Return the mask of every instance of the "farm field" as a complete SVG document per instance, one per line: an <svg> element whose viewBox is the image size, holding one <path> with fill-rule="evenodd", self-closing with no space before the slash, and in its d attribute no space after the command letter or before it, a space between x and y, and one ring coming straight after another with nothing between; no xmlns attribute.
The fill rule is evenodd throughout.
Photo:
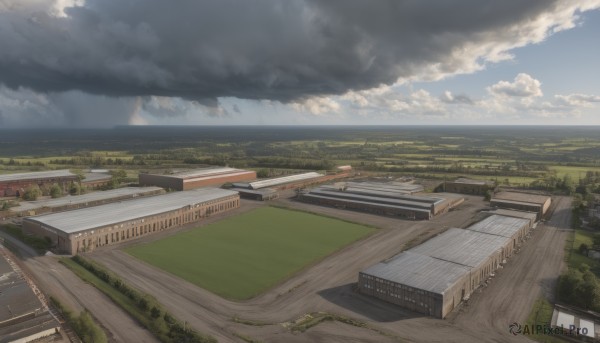
<svg viewBox="0 0 600 343"><path fill-rule="evenodd" d="M301 212L271 207L264 207L199 228L181 233L163 240L131 247L124 250L137 258L173 274L223 297L236 300L242 300L251 298L291 276L306 266L367 235L376 229L325 217Z"/></svg>

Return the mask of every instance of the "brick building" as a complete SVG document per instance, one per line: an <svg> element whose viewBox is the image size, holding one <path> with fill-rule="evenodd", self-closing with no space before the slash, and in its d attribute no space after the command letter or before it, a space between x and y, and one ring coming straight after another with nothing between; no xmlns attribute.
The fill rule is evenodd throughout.
<svg viewBox="0 0 600 343"><path fill-rule="evenodd" d="M204 168L193 170L178 172L170 174L163 174L139 173L139 184L142 186L156 186L179 191L192 189L209 186L219 186L226 183L230 183L255 180L257 176L255 171L250 171L225 167L220 167L216 168Z"/></svg>
<svg viewBox="0 0 600 343"><path fill-rule="evenodd" d="M86 251L90 251L103 246L133 240L137 238L202 220L203 218L239 207L240 203L239 193L233 191L211 188L207 188L190 191L179 192L87 208L26 218L23 222L23 232L51 239L58 250L73 254Z"/></svg>
<svg viewBox="0 0 600 343"><path fill-rule="evenodd" d="M20 197L28 187L33 185L44 186L50 186L54 184L61 186L65 192L68 188L70 183L73 182L78 181L78 176L72 173L68 170L55 170L53 171L47 171L23 173L0 175L0 197L4 197L13 196Z"/></svg>

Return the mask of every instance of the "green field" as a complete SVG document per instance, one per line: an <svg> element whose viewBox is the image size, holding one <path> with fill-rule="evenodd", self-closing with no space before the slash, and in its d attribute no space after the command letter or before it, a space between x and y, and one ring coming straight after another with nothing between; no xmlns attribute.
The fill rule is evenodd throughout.
<svg viewBox="0 0 600 343"><path fill-rule="evenodd" d="M319 260L346 245L372 232L373 228L316 215L271 207L264 207L199 228L178 234L160 241L136 246L126 249L128 253L148 263L160 268L223 297L238 300L247 299L257 295L294 274L309 264Z"/></svg>

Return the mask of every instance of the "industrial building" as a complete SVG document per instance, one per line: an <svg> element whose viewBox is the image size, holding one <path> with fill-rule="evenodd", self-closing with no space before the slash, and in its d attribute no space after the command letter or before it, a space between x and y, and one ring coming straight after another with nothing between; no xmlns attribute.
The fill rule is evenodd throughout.
<svg viewBox="0 0 600 343"><path fill-rule="evenodd" d="M48 309L36 295L32 287L22 273L20 269L14 262L3 246L0 243L0 343L11 342L30 342L45 337L53 335L60 330L60 325L56 319L51 315Z"/></svg>
<svg viewBox="0 0 600 343"><path fill-rule="evenodd" d="M84 173L84 177L81 181L81 186L90 189L98 189L107 186L112 180L112 175L108 172L90 172Z"/></svg>
<svg viewBox="0 0 600 343"><path fill-rule="evenodd" d="M0 175L0 197L14 196L18 197L22 196L27 188L33 185L42 186L50 186L57 183L63 190L67 190L71 182L77 182L79 177L68 170L55 170L53 171L34 172L13 174Z"/></svg>
<svg viewBox="0 0 600 343"><path fill-rule="evenodd" d="M551 326L557 328L562 328L566 332L572 333L572 338L580 338L580 342L598 342L600 339L600 314L592 311L579 309L574 307L557 304L555 304L551 321Z"/></svg>
<svg viewBox="0 0 600 343"><path fill-rule="evenodd" d="M297 174L274 178L261 180L247 183L237 182L233 183L233 186L237 188L242 188L256 190L266 188L273 188L279 190L299 187L299 188L322 182L325 177L325 175L315 172L309 172L307 173Z"/></svg>
<svg viewBox="0 0 600 343"><path fill-rule="evenodd" d="M544 195L539 195L526 193L510 192L499 192L493 196L489 205L500 208L517 210L537 213L538 217L539 221L551 206L551 197Z"/></svg>
<svg viewBox="0 0 600 343"><path fill-rule="evenodd" d="M453 196L446 196L412 195L398 191L404 187L393 183L365 183L347 182L328 186L328 185L315 188L306 193L300 194L298 199L305 202L346 209L364 211L378 214L405 217L411 219L430 219L434 216L444 213L463 202L464 198Z"/></svg>
<svg viewBox="0 0 600 343"><path fill-rule="evenodd" d="M359 273L358 286L361 293L370 295L417 312L443 318L485 282L513 253L516 246L525 236L530 226L528 219L494 215L464 229L452 228L437 236L388 260L370 267Z"/></svg>
<svg viewBox="0 0 600 343"><path fill-rule="evenodd" d="M9 210L25 216L32 216L38 214L71 210L80 208L96 206L119 201L154 195L163 194L164 190L158 187L127 187L110 190L93 192L75 196L67 196L60 198L40 200L28 202L21 201L18 206L10 208Z"/></svg>
<svg viewBox="0 0 600 343"><path fill-rule="evenodd" d="M445 192L465 194L481 195L485 195L486 191L493 191L495 187L495 183L491 181L480 180L476 180L465 178L459 178L453 181L448 181L444 182L443 189Z"/></svg>
<svg viewBox="0 0 600 343"><path fill-rule="evenodd" d="M252 189L232 187L228 190L239 192L241 198L246 199L262 201L266 201L276 199L279 197L279 193L277 190L270 188Z"/></svg>
<svg viewBox="0 0 600 343"><path fill-rule="evenodd" d="M23 224L23 231L28 234L33 234L43 237L48 237L54 244L58 250L71 254L92 250L107 245L119 243L198 221L208 216L240 207L239 194L233 191L213 188L204 188L195 190L172 193L70 211L43 215L24 219Z"/></svg>
<svg viewBox="0 0 600 343"><path fill-rule="evenodd" d="M388 193L392 197L398 194L410 195L423 192L425 188L421 185L407 182L390 182L386 183L368 182L345 182L343 184L344 190L350 189L356 192L360 190L364 190L369 192L373 192L375 191L380 192L381 195Z"/></svg>
<svg viewBox="0 0 600 343"><path fill-rule="evenodd" d="M514 210L504 209L496 209L492 211L488 211L488 213L493 214L509 217L513 217L518 218L525 219L529 220L530 224L530 228L534 227L537 220L537 213Z"/></svg>
<svg viewBox="0 0 600 343"><path fill-rule="evenodd" d="M180 191L193 189L201 187L212 186L219 186L224 184L252 180L256 180L256 172L226 167L211 167L184 171L167 174L161 174L139 173L139 184L142 186L156 186L168 189Z"/></svg>

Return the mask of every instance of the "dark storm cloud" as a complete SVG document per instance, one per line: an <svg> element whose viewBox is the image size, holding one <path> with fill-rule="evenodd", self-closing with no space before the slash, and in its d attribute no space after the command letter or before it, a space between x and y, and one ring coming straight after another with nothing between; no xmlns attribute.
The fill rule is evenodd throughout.
<svg viewBox="0 0 600 343"><path fill-rule="evenodd" d="M335 1L226 0L210 1L185 0L179 1L139 0L88 0L83 7L66 8L64 17L49 15L47 8L34 2L36 6L4 0L4 9L0 5L0 82L11 88L26 87L44 93L78 90L86 93L113 96L166 96L196 100L207 106L217 106L216 97L289 101L317 95L337 94L393 83L400 78L410 78L423 72L423 68L434 65L438 74L450 74L463 71L465 61L476 61L482 54L475 52L463 59L456 57L456 52L470 44L518 39L505 36L508 30L554 10L555 2L545 0L521 1L466 0L460 1L339 0Z"/></svg>

